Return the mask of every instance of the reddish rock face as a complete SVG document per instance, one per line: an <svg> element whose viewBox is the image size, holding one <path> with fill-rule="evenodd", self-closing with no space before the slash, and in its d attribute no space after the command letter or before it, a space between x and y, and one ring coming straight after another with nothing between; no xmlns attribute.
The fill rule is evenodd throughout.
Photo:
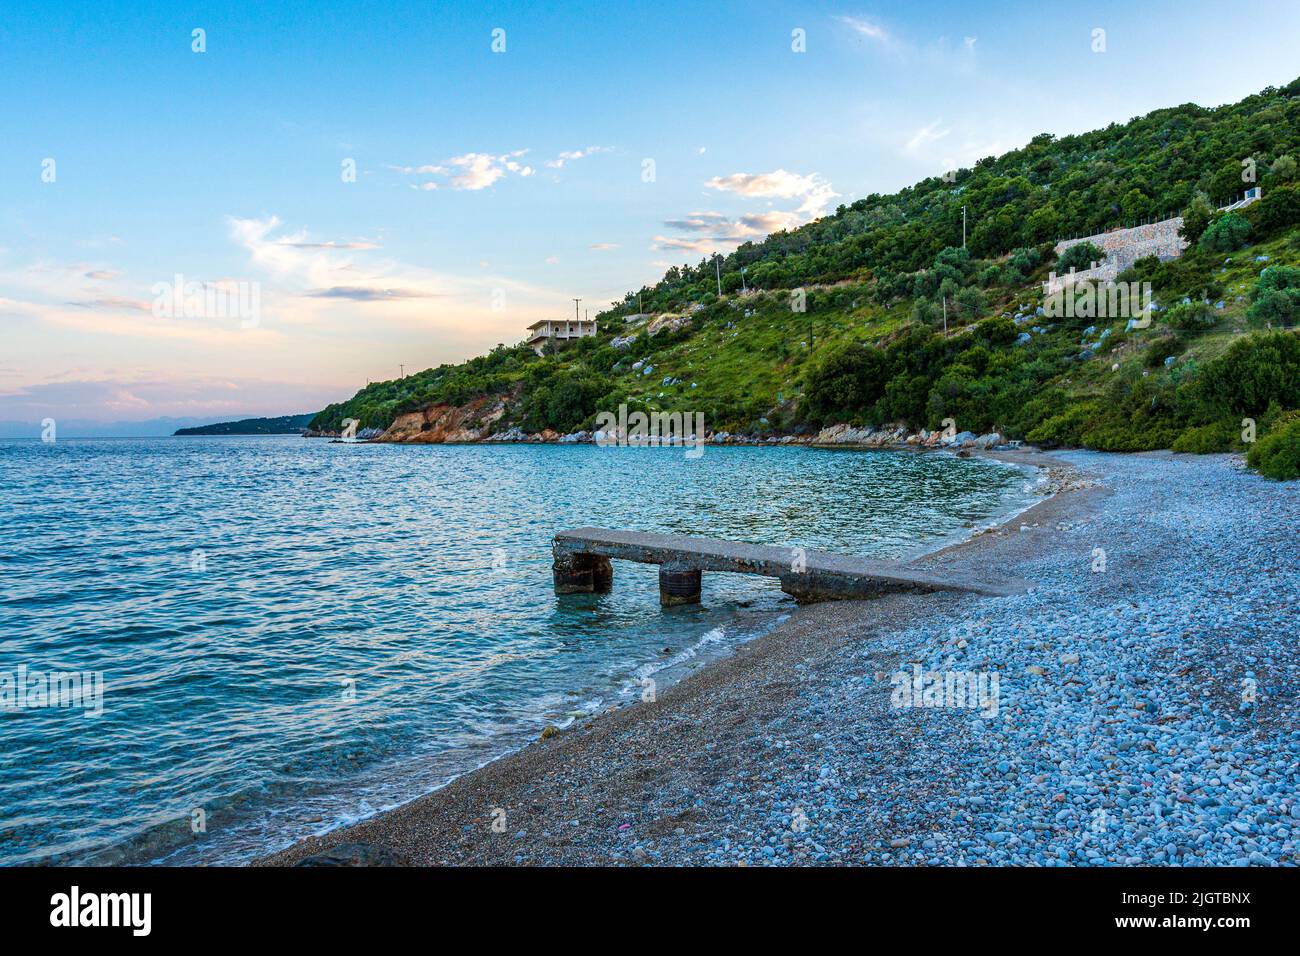
<svg viewBox="0 0 1300 956"><path fill-rule="evenodd" d="M420 410L399 416L376 441L414 443L476 442L485 439L490 432L491 426L502 417L511 394L492 396L481 396L462 406L455 406L443 404L428 406Z"/></svg>

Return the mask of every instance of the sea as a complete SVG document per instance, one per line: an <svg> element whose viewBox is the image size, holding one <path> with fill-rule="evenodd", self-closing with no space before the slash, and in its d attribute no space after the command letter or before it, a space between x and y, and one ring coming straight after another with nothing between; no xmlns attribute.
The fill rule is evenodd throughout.
<svg viewBox="0 0 1300 956"><path fill-rule="evenodd" d="M350 444L285 436L0 441L0 864L236 864L416 798L557 728L637 701L770 630L797 608L774 579L706 572L700 605L661 609L655 566L616 562L610 593L556 596L551 578L551 539L559 530L587 526L666 532L902 559L945 546L1034 502L1036 474L1003 462L931 452L708 446L698 458L681 449L552 444L454 445Z"/></svg>

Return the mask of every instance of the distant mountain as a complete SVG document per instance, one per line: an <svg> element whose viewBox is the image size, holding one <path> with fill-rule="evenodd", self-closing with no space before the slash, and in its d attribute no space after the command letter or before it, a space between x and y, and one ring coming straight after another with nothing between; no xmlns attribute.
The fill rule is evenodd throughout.
<svg viewBox="0 0 1300 956"><path fill-rule="evenodd" d="M178 436L217 435L263 435L300 434L306 430L315 413L306 413L298 415L283 416L271 418L254 418L231 422L218 423L196 427L180 428L173 433Z"/></svg>

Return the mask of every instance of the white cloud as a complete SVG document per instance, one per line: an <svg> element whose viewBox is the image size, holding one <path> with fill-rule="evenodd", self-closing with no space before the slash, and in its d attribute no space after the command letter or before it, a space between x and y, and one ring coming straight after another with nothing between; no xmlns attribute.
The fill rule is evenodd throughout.
<svg viewBox="0 0 1300 956"><path fill-rule="evenodd" d="M525 178L533 176L537 170L522 159L530 150L521 149L509 153L499 154L471 152L451 157L439 163L414 166L390 165L390 168L404 175L434 177L411 185L415 190L432 191L445 184L458 191L478 191L492 186L509 174ZM613 148L606 146L590 146L585 148L561 152L557 157L543 163L547 168L560 169L568 163L600 153L611 152Z"/></svg>
<svg viewBox="0 0 1300 956"><path fill-rule="evenodd" d="M845 16L837 16L837 20L849 27L852 31L865 38L882 43L892 43L893 37L881 25L861 17Z"/></svg>
<svg viewBox="0 0 1300 956"><path fill-rule="evenodd" d="M778 169L769 173L740 173L710 178L704 187L752 199L799 200L795 209L743 213L735 216L713 211L695 211L682 218L665 221L665 225L679 232L695 234L691 237L654 236L654 248L695 252L706 254L728 251L747 241L756 240L777 231L795 228L826 213L831 201L838 196L830 184L814 173L805 175Z"/></svg>
<svg viewBox="0 0 1300 956"><path fill-rule="evenodd" d="M545 165L550 168L561 168L568 162L584 158L599 153L611 152L613 147L603 146L591 146L583 149L562 152L554 159L546 161Z"/></svg>
<svg viewBox="0 0 1300 956"><path fill-rule="evenodd" d="M246 257L233 275L191 273L181 253L165 256L142 273L125 274L100 261L11 263L9 252L0 248L0 318L6 326L6 354L0 368L0 395L47 381L78 379L121 386L90 389L76 402L79 417L115 417L133 407L141 414L163 414L169 399L140 390L130 377L135 369L171 368L183 382L237 368L244 374L278 381L283 374L315 382L320 402L346 394L373 371L373 342L432 365L480 354L494 343L521 341L528 324L550 312L557 300L555 291L484 269L460 276L393 259L369 238L323 239L303 229L287 229L279 217L230 217L225 220L226 235ZM183 281L218 287L231 282L255 282L260 292L260 322L245 329L239 320L219 317L168 317L153 314L154 288L183 272ZM304 410L322 405L276 400L249 413ZM217 413L220 407L211 395L194 397L197 414ZM42 396L35 404L48 408L54 397ZM138 398L149 399L149 410L138 405Z"/></svg>
<svg viewBox="0 0 1300 956"><path fill-rule="evenodd" d="M816 174L801 175L778 169L770 173L737 173L722 177L715 177L705 182L705 187L753 198L801 199L799 211L812 219L823 214L832 199L838 196L829 183Z"/></svg>
<svg viewBox="0 0 1300 956"><path fill-rule="evenodd" d="M942 120L937 119L931 123L915 131L907 140L903 147L905 152L912 154L922 151L928 144L947 137L951 130L941 127Z"/></svg>
<svg viewBox="0 0 1300 956"><path fill-rule="evenodd" d="M727 252L739 245L744 240L717 236L693 239L655 235L652 248L664 251L675 250L693 252L703 255L710 255L716 252Z"/></svg>
<svg viewBox="0 0 1300 956"><path fill-rule="evenodd" d="M503 178L507 172L523 177L534 175L534 169L520 160L529 150L523 149L500 155L487 153L471 152L449 158L440 163L415 166L392 165L388 167L407 176L432 176L445 180L445 184L456 190L475 191L487 188ZM412 188L425 191L437 190L441 184L436 179L430 179L412 185Z"/></svg>
<svg viewBox="0 0 1300 956"><path fill-rule="evenodd" d="M618 249L620 244L607 242L598 242L590 244L589 249L597 251L603 251Z"/></svg>

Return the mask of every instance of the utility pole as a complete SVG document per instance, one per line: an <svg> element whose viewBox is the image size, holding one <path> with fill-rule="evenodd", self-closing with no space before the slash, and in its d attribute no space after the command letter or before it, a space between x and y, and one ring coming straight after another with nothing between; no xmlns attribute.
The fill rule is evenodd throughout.
<svg viewBox="0 0 1300 956"><path fill-rule="evenodd" d="M967 215L967 208L964 204L962 207L962 224L963 238L962 245L963 249L966 248Z"/></svg>
<svg viewBox="0 0 1300 956"><path fill-rule="evenodd" d="M742 292L747 292L747 287L745 279L746 267L742 267L740 271L742 276Z"/></svg>
<svg viewBox="0 0 1300 956"><path fill-rule="evenodd" d="M404 364L399 364L400 377L405 378L404 369Z"/></svg>
<svg viewBox="0 0 1300 956"><path fill-rule="evenodd" d="M718 296L721 297L722 293L720 277L720 261L721 259L720 255L715 254L715 268L717 276L717 282Z"/></svg>
<svg viewBox="0 0 1300 956"><path fill-rule="evenodd" d="M947 337L948 333L947 313L946 300L946 296L942 297L943 309L943 318L944 336Z"/></svg>
<svg viewBox="0 0 1300 956"><path fill-rule="evenodd" d="M582 298L574 298L575 306L575 322L580 322L579 304Z"/></svg>

